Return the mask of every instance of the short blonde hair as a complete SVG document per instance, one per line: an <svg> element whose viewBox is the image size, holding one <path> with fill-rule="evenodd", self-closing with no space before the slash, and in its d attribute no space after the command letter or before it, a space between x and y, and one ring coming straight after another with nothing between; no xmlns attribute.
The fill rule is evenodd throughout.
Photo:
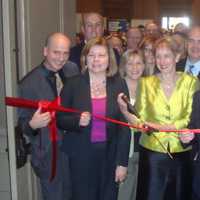
<svg viewBox="0 0 200 200"><path fill-rule="evenodd" d="M109 62L107 72L107 76L112 76L116 74L118 69L115 56L113 49L109 48L109 47L106 40L102 37L95 37L88 41L84 47L81 53L81 60L80 58L81 64L81 71L83 74L87 70L87 66L86 59L89 52L91 48L97 45L103 46L107 49L109 60Z"/></svg>
<svg viewBox="0 0 200 200"><path fill-rule="evenodd" d="M119 72L121 77L124 78L126 75L126 70L125 66L126 66L130 58L134 56L138 56L141 57L141 58L144 64L144 56L142 51L140 50L132 50L130 49L125 52L124 53L121 58L119 68Z"/></svg>
<svg viewBox="0 0 200 200"><path fill-rule="evenodd" d="M155 46L155 52L158 48L162 47L166 47L170 49L174 55L175 56L177 56L179 54L178 49L178 45L175 39L171 36L165 36L161 38L156 41Z"/></svg>

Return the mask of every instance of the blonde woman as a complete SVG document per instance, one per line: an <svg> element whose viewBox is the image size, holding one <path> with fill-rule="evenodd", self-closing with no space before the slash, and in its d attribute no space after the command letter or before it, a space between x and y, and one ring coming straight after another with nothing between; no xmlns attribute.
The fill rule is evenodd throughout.
<svg viewBox="0 0 200 200"><path fill-rule="evenodd" d="M138 86L138 82L143 73L144 69L144 59L143 55L141 51L133 50L127 50L122 56L119 70L120 74L125 80L128 87L130 100L131 104L134 105L135 103L136 95ZM136 196L137 180L138 171L139 151L139 141L140 133L138 132L134 132L132 129L131 140L128 168L128 174L126 179L124 183L120 185L119 195L118 196L118 200L135 200Z"/></svg>

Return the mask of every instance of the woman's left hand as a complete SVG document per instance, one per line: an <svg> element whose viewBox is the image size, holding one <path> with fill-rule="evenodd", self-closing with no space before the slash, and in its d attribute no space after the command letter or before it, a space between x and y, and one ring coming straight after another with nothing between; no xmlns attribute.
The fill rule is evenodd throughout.
<svg viewBox="0 0 200 200"><path fill-rule="evenodd" d="M115 182L119 182L120 183L124 181L127 175L127 167L119 166L117 166L115 173Z"/></svg>
<svg viewBox="0 0 200 200"><path fill-rule="evenodd" d="M180 140L184 143L188 143L193 140L195 136L194 137L194 133L193 133L188 130L189 131L185 130L187 131L183 133L180 133L179 136Z"/></svg>

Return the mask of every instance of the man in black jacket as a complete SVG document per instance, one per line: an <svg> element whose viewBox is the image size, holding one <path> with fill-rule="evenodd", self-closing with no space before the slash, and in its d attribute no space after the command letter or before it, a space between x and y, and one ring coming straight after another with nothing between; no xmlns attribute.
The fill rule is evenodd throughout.
<svg viewBox="0 0 200 200"><path fill-rule="evenodd" d="M43 200L69 200L71 195L68 166L68 158L60 149L62 141L62 134L61 130L58 130L57 150L56 175L52 181L49 180L52 172L52 162L52 152L50 136L50 132L48 126L51 120L51 116L49 112L42 112L40 106L36 111L32 109L19 109L19 125L22 127L23 133L27 135L31 144L31 164L37 177L39 178L41 186ZM61 33L54 33L48 37L43 53L45 59L40 65L36 67L22 79L19 85L19 95L20 97L32 100L47 100L52 101L59 95L56 86L55 74L58 73L63 82L68 77L78 73L78 69L76 65L68 61L70 46L70 41L68 37Z"/></svg>

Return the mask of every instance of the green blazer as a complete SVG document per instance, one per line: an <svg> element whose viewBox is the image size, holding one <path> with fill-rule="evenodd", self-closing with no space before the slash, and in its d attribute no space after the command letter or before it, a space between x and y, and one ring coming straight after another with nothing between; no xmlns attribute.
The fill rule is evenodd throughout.
<svg viewBox="0 0 200 200"><path fill-rule="evenodd" d="M139 90L136 102L137 109L142 121L146 121L160 124L162 125L167 124L171 124L175 125L176 129L186 128L189 122L190 116L192 109L192 101L194 92L198 89L198 79L182 72L178 72L180 76L176 83L175 88L170 98L166 97L160 83L160 79L155 75L143 78L141 80L139 84ZM181 144L178 133L172 132L168 133L164 132L155 132L156 136L169 151L173 153L186 151L190 148L184 148ZM151 150L159 152L165 152L163 147L162 147L157 139L152 135L142 134L140 140L140 144L144 147Z"/></svg>

